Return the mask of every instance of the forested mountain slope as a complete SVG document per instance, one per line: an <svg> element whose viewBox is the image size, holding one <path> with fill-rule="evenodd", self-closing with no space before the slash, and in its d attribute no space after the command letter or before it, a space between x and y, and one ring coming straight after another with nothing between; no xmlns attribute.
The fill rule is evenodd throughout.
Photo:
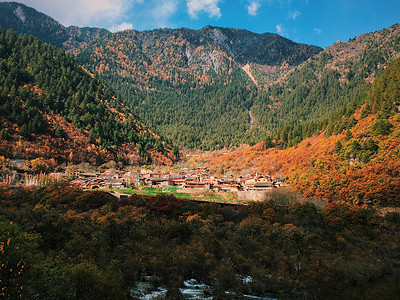
<svg viewBox="0 0 400 300"><path fill-rule="evenodd" d="M41 157L47 159L52 159L58 163L65 162L87 162L99 164L112 159L127 163L149 162L153 159L160 162L171 162L172 155L171 146L147 129L121 104L122 102L103 81L79 65L76 58L55 47L42 43L31 36L17 35L11 30L5 31L0 28L0 102L1 134L0 155L10 158L31 158Z"/></svg>
<svg viewBox="0 0 400 300"><path fill-rule="evenodd" d="M128 104L134 109L142 120L152 128L187 146L206 149L240 144L252 135L249 112L257 95L257 89L255 84L242 68L248 62L276 65L285 63L296 65L312 55L319 52L321 48L295 43L275 34L257 34L244 30L208 26L200 30L182 29L164 29L141 32L131 30L108 36L88 44L78 56L79 60L102 76L128 100Z"/></svg>
<svg viewBox="0 0 400 300"><path fill-rule="evenodd" d="M261 143L249 148L223 155L213 160L208 164L216 171L223 166L225 172L242 172L246 170L288 176L292 185L306 196L316 196L329 200L350 201L356 204L377 204L385 206L399 206L400 183L400 59L396 59L374 83L368 92L348 103L337 117L332 119L321 134L307 138L297 145L281 151L275 147L265 150L265 144Z"/></svg>
<svg viewBox="0 0 400 300"><path fill-rule="evenodd" d="M371 83L381 74L391 62L400 56L400 25L395 25L386 29L372 33L365 34L345 42L337 42L320 53L276 80L274 84L268 84L266 94L262 101L256 102L252 110L256 120L267 130L273 130L272 139L280 140L281 146L289 146L294 145L303 139L316 133L326 126L329 119L346 105L371 87Z"/></svg>

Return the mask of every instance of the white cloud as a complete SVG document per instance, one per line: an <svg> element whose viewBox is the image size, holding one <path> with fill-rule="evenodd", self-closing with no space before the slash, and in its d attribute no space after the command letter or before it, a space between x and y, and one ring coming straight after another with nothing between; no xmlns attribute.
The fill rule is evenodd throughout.
<svg viewBox="0 0 400 300"><path fill-rule="evenodd" d="M190 17L195 19L198 18L198 14L202 12L207 13L210 18L214 17L218 19L222 16L218 3L221 1L219 0L186 0L187 4L188 12L190 16Z"/></svg>
<svg viewBox="0 0 400 300"><path fill-rule="evenodd" d="M281 24L277 24L276 27L277 32L278 34L282 34L283 30L282 25Z"/></svg>
<svg viewBox="0 0 400 300"><path fill-rule="evenodd" d="M289 34L287 30L283 24L277 24L276 27L277 33L282 36L287 37L289 37Z"/></svg>
<svg viewBox="0 0 400 300"><path fill-rule="evenodd" d="M261 5L260 4L258 1L251 1L251 2L247 7L248 11L248 15L249 14L253 16L256 16L259 8L260 8Z"/></svg>
<svg viewBox="0 0 400 300"><path fill-rule="evenodd" d="M178 6L178 0L158 0L156 4L156 7L154 8L152 13L154 22L156 26L161 28L166 27L170 27L169 23L169 19L177 12Z"/></svg>
<svg viewBox="0 0 400 300"><path fill-rule="evenodd" d="M316 34L321 34L322 32L323 31L319 28L314 28L314 32L318 33Z"/></svg>
<svg viewBox="0 0 400 300"><path fill-rule="evenodd" d="M143 3L144 0L39 0L19 0L19 1L40 11L51 16L64 25L93 26L100 24L110 25L122 18L127 11L129 9L136 3Z"/></svg>
<svg viewBox="0 0 400 300"><path fill-rule="evenodd" d="M118 32L123 31L129 29L133 29L133 24L125 22L123 23L122 23L118 25L114 25L108 29L112 32Z"/></svg>
<svg viewBox="0 0 400 300"><path fill-rule="evenodd" d="M291 12L289 14L289 19L290 17L293 21L294 20L301 15L301 12L296 10L297 11Z"/></svg>

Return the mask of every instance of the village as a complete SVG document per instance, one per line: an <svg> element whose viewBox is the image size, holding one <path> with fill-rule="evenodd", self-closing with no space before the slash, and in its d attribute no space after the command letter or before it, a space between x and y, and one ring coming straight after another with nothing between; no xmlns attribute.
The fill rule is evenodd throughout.
<svg viewBox="0 0 400 300"><path fill-rule="evenodd" d="M52 181L67 181L70 185L83 190L94 190L98 189L115 190L129 188L156 187L175 187L183 191L196 189L218 191L234 192L241 191L263 191L270 190L287 185L287 177L281 177L275 178L269 175L262 174L255 172L248 174L236 176L232 174L227 173L221 176L209 175L209 169L205 167L192 168L181 168L173 173L163 172L145 168L126 170L119 170L115 168L109 168L101 172L82 168L76 166L67 168L62 172L52 172L46 173L42 172L35 174L25 172L24 176L20 175L8 175L0 177L0 186L24 186L41 185L45 179ZM27 167L22 160L12 162L20 172L27 171Z"/></svg>
<svg viewBox="0 0 400 300"><path fill-rule="evenodd" d="M231 174L227 174L223 177L211 176L208 172L208 168L200 168L194 169L182 168L178 174L164 174L146 169L141 169L140 172L130 171L120 171L113 169L109 169L102 173L82 173L78 171L74 174L75 179L71 181L71 184L85 190L100 189L122 189L128 187L161 187L174 186L182 190L191 189L199 189L219 191L249 191L254 190L258 191L274 189L286 185L287 178L281 178L275 179L270 176L256 173L257 172L240 176L235 176Z"/></svg>

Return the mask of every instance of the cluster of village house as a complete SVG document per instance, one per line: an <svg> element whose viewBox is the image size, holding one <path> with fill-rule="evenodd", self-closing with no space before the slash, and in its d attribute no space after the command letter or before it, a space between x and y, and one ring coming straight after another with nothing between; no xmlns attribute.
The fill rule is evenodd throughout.
<svg viewBox="0 0 400 300"><path fill-rule="evenodd" d="M220 191L238 191L267 190L286 185L287 178L274 178L270 176L257 173L253 173L240 176L234 176L230 174L226 174L220 177L210 175L208 168L200 168L194 169L182 168L178 174L164 174L147 169L143 169L139 172L135 171L122 171L113 169L109 169L103 172L83 172L78 168L74 168L64 173L52 173L53 178L60 180L74 178L70 183L79 188L87 190L98 189L120 189L132 186L137 187L143 186L160 187L174 186L183 189L202 189ZM44 175L43 173L34 175L26 175L24 180L16 180L15 176L6 176L0 178L0 186L21 185L38 185ZM26 166L25 161L20 160L12 161L21 169Z"/></svg>
<svg viewBox="0 0 400 300"><path fill-rule="evenodd" d="M274 179L270 176L254 173L236 177L230 174L221 177L209 176L207 168L199 168L194 170L184 169L180 170L179 174L163 174L144 169L139 172L129 171L121 171L110 169L102 173L87 173L76 170L72 175L76 178L70 183L83 189L99 189L103 188L110 189L119 189L131 186L142 186L159 187L174 186L183 189L204 189L220 191L238 191L261 190L267 190L279 187L286 184L286 178L282 178Z"/></svg>

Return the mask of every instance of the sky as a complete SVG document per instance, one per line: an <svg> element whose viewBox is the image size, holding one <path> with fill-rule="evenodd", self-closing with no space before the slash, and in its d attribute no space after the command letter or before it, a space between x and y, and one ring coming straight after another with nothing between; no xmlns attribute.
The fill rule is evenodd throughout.
<svg viewBox="0 0 400 300"><path fill-rule="evenodd" d="M400 22L400 0L252 0L15 0L34 8L52 17L66 26L73 25L105 28L113 32L129 29L142 30L150 30L160 28L185 28L199 29L207 25L245 29L258 33L270 32L276 33L296 42L316 45L325 48L338 41L346 41L364 33L380 30Z"/></svg>

